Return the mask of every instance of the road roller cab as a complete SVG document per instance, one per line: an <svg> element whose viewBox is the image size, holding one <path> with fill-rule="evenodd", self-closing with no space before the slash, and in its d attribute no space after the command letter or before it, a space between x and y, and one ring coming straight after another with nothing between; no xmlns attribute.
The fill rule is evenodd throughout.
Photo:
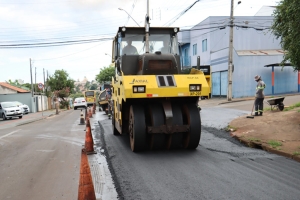
<svg viewBox="0 0 300 200"><path fill-rule="evenodd" d="M209 96L210 88L202 71L196 69L192 69L189 74L184 74L181 68L177 36L179 28L173 27L152 27L147 30L143 27L119 27L118 31L114 39L113 44L112 60L115 64L115 76L112 80L113 92L112 91L113 106L112 126L114 135L125 134L129 134L130 140L130 144L132 151L141 151L149 149L160 149L181 148L194 149L198 146L201 135L201 123L200 114L197 105L200 96Z"/></svg>

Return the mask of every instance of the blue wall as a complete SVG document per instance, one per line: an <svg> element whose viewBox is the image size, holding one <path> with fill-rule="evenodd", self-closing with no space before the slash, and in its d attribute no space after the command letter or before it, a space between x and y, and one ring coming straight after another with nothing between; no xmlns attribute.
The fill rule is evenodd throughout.
<svg viewBox="0 0 300 200"><path fill-rule="evenodd" d="M258 22L267 26L271 26L273 18L272 16L260 16L238 17L235 17L235 24L242 26L249 26L249 28L234 28L233 53L233 59L234 71L232 75L233 98L250 97L254 97L257 83L253 80L255 75L260 75L267 86L265 90L265 95L272 95L272 68L263 66L281 62L283 58L283 53L278 50L281 50L280 40L276 38L270 31L262 31L256 30L250 27L259 27ZM199 55L201 60L200 65L211 65L211 72L215 73L214 76L219 77L217 73L228 70L229 31L228 22L228 16L219 16L217 17L209 17L192 28L190 32L190 42L182 46L181 56L183 56L183 49L188 47L191 59L191 65L195 66ZM282 72L280 67L275 67L275 80L274 93L278 94L298 92L298 75L294 72L292 67L285 67ZM214 27L217 22L219 26L224 25L225 29L205 29L202 27ZM220 93L217 84L225 85L213 80L211 81L216 89L213 93ZM207 51L202 52L202 41L207 39ZM192 45L197 43L197 55L192 55ZM253 51L267 51L267 53L253 53ZM188 41L180 42L185 43Z"/></svg>

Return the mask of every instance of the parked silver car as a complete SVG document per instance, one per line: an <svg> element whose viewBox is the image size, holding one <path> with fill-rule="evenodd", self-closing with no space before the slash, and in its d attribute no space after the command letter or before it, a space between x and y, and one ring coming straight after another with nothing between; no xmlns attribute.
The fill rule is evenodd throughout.
<svg viewBox="0 0 300 200"><path fill-rule="evenodd" d="M23 114L28 114L30 111L29 106L18 101L15 101L19 107L23 108Z"/></svg>
<svg viewBox="0 0 300 200"><path fill-rule="evenodd" d="M23 116L23 108L19 107L16 102L0 102L0 117L4 120L8 119L12 119L14 117L22 118Z"/></svg>
<svg viewBox="0 0 300 200"><path fill-rule="evenodd" d="M80 107L85 108L86 110L87 106L87 103L85 99L86 98L80 97L78 99L77 97L74 101L74 110L75 110Z"/></svg>

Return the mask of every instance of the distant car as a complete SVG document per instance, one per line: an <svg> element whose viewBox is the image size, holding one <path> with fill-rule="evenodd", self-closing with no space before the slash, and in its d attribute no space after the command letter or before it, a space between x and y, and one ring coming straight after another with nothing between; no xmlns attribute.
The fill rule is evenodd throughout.
<svg viewBox="0 0 300 200"><path fill-rule="evenodd" d="M23 116L23 108L19 107L16 102L0 102L0 117L4 120L8 119L12 119L14 117L22 118Z"/></svg>
<svg viewBox="0 0 300 200"><path fill-rule="evenodd" d="M86 110L87 106L87 103L85 99L86 98L81 97L80 98L76 98L74 101L74 110L75 110L80 107L85 108Z"/></svg>
<svg viewBox="0 0 300 200"><path fill-rule="evenodd" d="M28 114L30 111L29 106L18 101L13 101L16 102L19 107L23 108L23 114Z"/></svg>

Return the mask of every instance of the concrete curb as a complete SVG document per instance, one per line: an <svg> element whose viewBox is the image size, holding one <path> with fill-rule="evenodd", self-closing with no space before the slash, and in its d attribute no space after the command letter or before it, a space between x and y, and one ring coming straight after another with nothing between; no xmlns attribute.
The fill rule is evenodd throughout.
<svg viewBox="0 0 300 200"><path fill-rule="evenodd" d="M16 126L20 126L31 123L45 119L52 116L56 116L57 114L55 113L51 113L53 114L49 114L47 117L46 115L42 117L29 120L25 122L22 122L16 125ZM67 110L60 110L58 114L60 113L64 111L69 111Z"/></svg>
<svg viewBox="0 0 300 200"><path fill-rule="evenodd" d="M218 105L231 103L242 102L242 101L255 100L255 97L245 97L247 98L243 98L230 101L225 101L218 104ZM285 94L279 95L265 96L265 99L267 99L271 98L285 96L283 97L292 96L300 95L300 93L294 93L292 94Z"/></svg>
<svg viewBox="0 0 300 200"><path fill-rule="evenodd" d="M234 138L238 140L245 145L252 148L261 149L271 153L286 157L294 160L300 162L300 156L295 156L291 154L277 150L264 144L259 143L257 142L245 140L242 138L237 136L232 133L230 135Z"/></svg>

